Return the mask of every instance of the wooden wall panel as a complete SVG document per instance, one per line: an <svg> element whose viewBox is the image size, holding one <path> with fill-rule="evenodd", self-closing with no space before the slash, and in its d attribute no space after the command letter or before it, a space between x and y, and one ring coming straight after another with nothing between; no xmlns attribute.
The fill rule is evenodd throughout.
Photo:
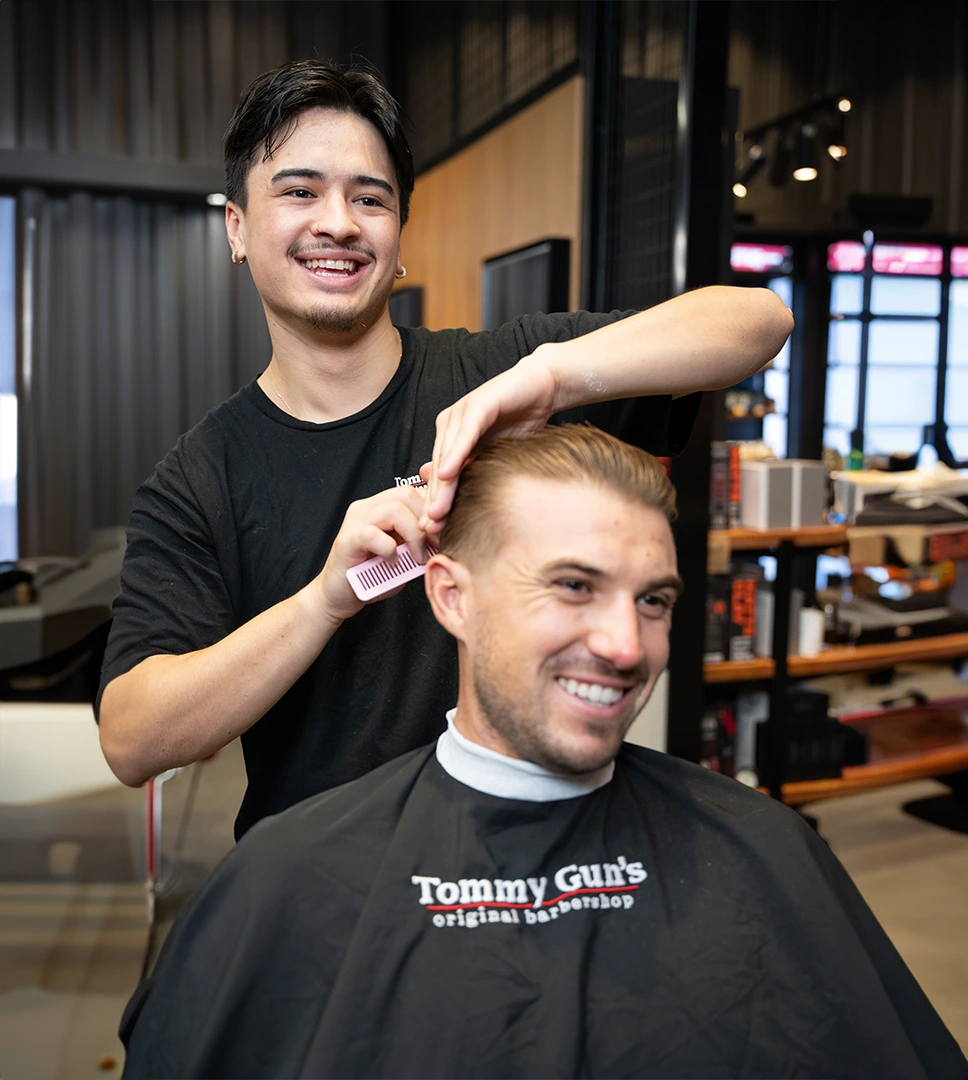
<svg viewBox="0 0 968 1080"><path fill-rule="evenodd" d="M570 297L572 310L579 305L579 286L583 159L583 78L576 76L455 156L418 177L411 205L411 216L403 234L403 261L409 271L404 285L424 287L424 322L431 329L459 326L477 330L481 322L481 265L485 259L548 237L568 238L572 241Z"/></svg>

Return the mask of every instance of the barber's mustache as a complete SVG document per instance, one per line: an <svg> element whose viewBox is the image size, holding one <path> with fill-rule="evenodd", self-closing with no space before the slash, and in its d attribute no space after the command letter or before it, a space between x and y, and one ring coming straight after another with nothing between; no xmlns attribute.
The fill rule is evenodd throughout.
<svg viewBox="0 0 968 1080"><path fill-rule="evenodd" d="M335 251L361 255L372 261L376 260L376 252L361 245L352 243L340 244L328 241L324 243L309 245L295 245L289 249L289 255L293 257L304 257L316 254L325 255L326 252Z"/></svg>

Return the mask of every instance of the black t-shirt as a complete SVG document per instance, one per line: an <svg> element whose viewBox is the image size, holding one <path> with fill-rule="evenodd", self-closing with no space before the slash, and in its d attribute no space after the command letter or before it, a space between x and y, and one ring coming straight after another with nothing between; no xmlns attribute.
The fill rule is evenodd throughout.
<svg viewBox="0 0 968 1080"><path fill-rule="evenodd" d="M127 1048L126 1077L735 1077L965 1080L968 1063L834 856L798 815L752 790L677 759L626 744L609 783L590 794L545 803L502 798L475 790L446 773L431 747L415 751L350 784L312 798L253 829L193 897L167 940L155 972L130 1002L120 1031Z"/></svg>
<svg viewBox="0 0 968 1080"><path fill-rule="evenodd" d="M128 543L100 687L152 654L183 654L212 645L256 615L299 591L321 570L349 503L415 478L420 466L431 459L437 413L546 342L579 337L630 313L524 316L497 330L474 334L461 330L400 329L403 346L400 366L380 397L357 414L323 425L296 420L276 407L253 382L211 412L178 443L136 495L128 529ZM418 581L393 598L368 606L340 627L311 667L264 717L241 736L249 784L236 823L237 837L258 820L316 793L356 777L440 734L440 719L457 697L456 645L435 620ZM566 420L586 419L657 454L675 453L687 440L700 395L672 402L667 396L605 403L561 414Z"/></svg>

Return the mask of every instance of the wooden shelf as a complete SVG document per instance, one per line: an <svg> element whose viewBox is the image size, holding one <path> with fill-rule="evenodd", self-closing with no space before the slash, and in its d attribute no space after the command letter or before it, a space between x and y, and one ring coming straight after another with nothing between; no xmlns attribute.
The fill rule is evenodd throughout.
<svg viewBox="0 0 968 1080"><path fill-rule="evenodd" d="M719 683L738 682L773 678L775 667L773 659L761 658L756 658L750 661L732 661L708 663L704 663L704 682L709 683Z"/></svg>
<svg viewBox="0 0 968 1080"><path fill-rule="evenodd" d="M744 528L733 528L723 531L728 534L729 543L732 550L760 550L775 546L783 541L792 541L795 547L804 548L823 548L843 545L847 543L848 535L846 527L838 525L824 525L798 529L755 530Z"/></svg>
<svg viewBox="0 0 968 1080"><path fill-rule="evenodd" d="M792 541L795 547L823 549L844 546L848 543L847 529L843 526L830 526L825 525L799 529L756 530L743 528L709 531L707 546L707 574L728 574L731 551L768 551L784 541Z"/></svg>
<svg viewBox="0 0 968 1080"><path fill-rule="evenodd" d="M867 734L870 760L864 765L845 767L840 778L789 783L782 785L783 802L799 805L806 802L847 795L920 778L943 775L968 769L968 731L964 708L929 707L912 710L900 710L851 725Z"/></svg>
<svg viewBox="0 0 968 1080"><path fill-rule="evenodd" d="M788 669L791 676L800 678L829 673L885 668L904 662L947 659L968 656L968 633L959 633L892 643L855 646L833 646L812 657L790 656L788 663Z"/></svg>
<svg viewBox="0 0 968 1080"><path fill-rule="evenodd" d="M904 642L857 646L830 646L814 657L790 656L788 662L788 671L791 677L804 678L825 674L883 668L906 662L949 659L968 655L968 632L917 639ZM776 670L772 659L757 658L751 661L710 663L704 664L704 682L709 683L726 683L770 679Z"/></svg>

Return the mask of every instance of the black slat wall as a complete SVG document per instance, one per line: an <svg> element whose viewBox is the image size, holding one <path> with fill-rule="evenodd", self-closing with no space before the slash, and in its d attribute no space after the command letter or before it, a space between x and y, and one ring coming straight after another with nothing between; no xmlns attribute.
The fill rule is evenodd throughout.
<svg viewBox="0 0 968 1080"><path fill-rule="evenodd" d="M688 5L629 0L622 5L620 85L618 95L618 137L615 141L615 213L613 221L613 247L616 263L612 304L619 308L648 307L666 300L677 291L673 278L673 245L677 202L682 177L678 156L677 109L680 77L683 66Z"/></svg>
<svg viewBox="0 0 968 1080"><path fill-rule="evenodd" d="M18 197L18 381L20 424L20 555L82 554L94 528L125 523L134 491L184 430L264 368L271 351L262 308L247 269L231 265L221 211L198 200L166 201L135 190L124 194L18 186L0 176L0 190ZM386 68L386 2L353 4L291 0L1 0L0 5L0 149L56 152L68 163L72 154L221 167L221 137L241 89L260 72L289 60L315 56L344 62L355 54Z"/></svg>
<svg viewBox="0 0 968 1080"><path fill-rule="evenodd" d="M351 54L361 54L383 69L386 63L385 1L354 4L292 0L43 0L5 0L0 5L0 146L219 164L221 136L241 89L258 74L287 60L317 56L324 59L347 60Z"/></svg>
<svg viewBox="0 0 968 1080"><path fill-rule="evenodd" d="M395 47L392 59L393 86L414 126L412 146L417 172L425 170L460 149L533 97L578 69L579 4L572 0L423 0L390 5L390 23Z"/></svg>
<svg viewBox="0 0 968 1080"><path fill-rule="evenodd" d="M816 182L771 186L762 172L736 208L753 214L757 224L767 226L828 226L846 223L846 194L853 192L933 196L935 204L929 230L963 235L968 232L968 198L965 194L965 156L968 149L968 110L966 106L966 58L968 54L968 0L911 4L896 0L853 0L849 3L809 0L796 3L763 3L756 0L733 0L729 84L739 88L739 129L751 127L826 94L845 92L853 102L846 129L849 154L840 166L826 159Z"/></svg>

